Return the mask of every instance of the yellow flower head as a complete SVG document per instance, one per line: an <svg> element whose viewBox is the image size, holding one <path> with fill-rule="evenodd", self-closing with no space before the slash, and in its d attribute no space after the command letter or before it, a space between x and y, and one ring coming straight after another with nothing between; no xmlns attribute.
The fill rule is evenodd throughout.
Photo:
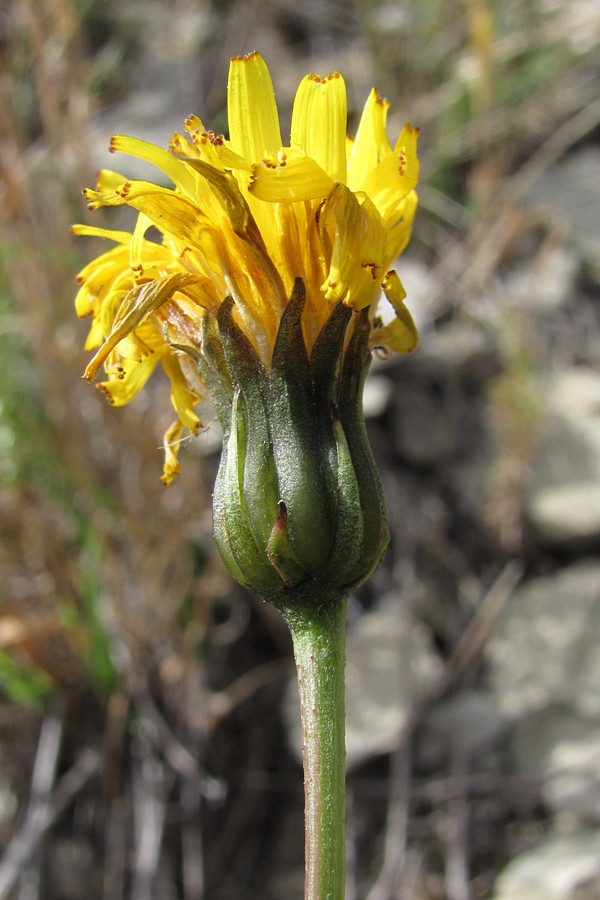
<svg viewBox="0 0 600 900"><path fill-rule="evenodd" d="M203 316L216 314L228 295L234 300L236 320L268 369L282 314L297 278L303 279L307 291L302 326L308 351L339 301L356 310L371 308L371 346L404 353L414 349L418 339L399 277L388 269L407 244L417 203L415 188L418 179L417 130L406 124L392 147L385 131L388 103L373 90L366 102L355 138L346 137L346 87L340 74L307 75L299 85L294 102L289 146L283 145L271 78L263 58L257 52L231 60L228 94L229 140L208 130L194 115L185 120L185 135L174 133L168 150L132 137L114 136L110 149L153 163L173 183L171 187L126 178L112 171L100 171L96 190L84 190L90 208L127 205L139 211L133 233L74 225L75 234L102 236L117 243L81 270L75 308L80 316L92 316L86 349L98 348L84 375L91 382L103 364L108 379L99 385L114 405L124 405L141 389L159 361L171 382L173 405L178 417L165 436L166 461L163 480L169 482L178 470L177 443L184 427L195 433L201 426L195 407L208 393L193 359L200 351ZM385 325L376 310L383 291L395 314ZM160 244L146 234L152 226L163 235Z"/></svg>

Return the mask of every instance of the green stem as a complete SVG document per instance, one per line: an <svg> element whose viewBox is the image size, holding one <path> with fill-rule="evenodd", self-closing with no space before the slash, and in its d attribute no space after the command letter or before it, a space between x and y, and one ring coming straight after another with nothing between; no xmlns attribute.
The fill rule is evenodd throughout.
<svg viewBox="0 0 600 900"><path fill-rule="evenodd" d="M345 694L344 690L346 597L337 592L326 592L326 596L317 590L310 603L292 603L283 611L293 639L301 707L305 796L305 900L344 900L345 858Z"/></svg>

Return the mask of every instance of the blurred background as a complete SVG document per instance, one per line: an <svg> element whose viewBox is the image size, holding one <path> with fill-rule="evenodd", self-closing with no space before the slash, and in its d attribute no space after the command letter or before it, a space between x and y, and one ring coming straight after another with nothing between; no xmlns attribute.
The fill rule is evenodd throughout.
<svg viewBox="0 0 600 900"><path fill-rule="evenodd" d="M305 72L341 70L348 84L350 132L372 85L390 100L389 134L393 141L405 120L421 126L421 203L410 247L397 267L423 339L411 358L375 360L364 397L370 432L388 497L392 542L381 569L350 602L348 648L348 900L535 900L600 898L600 18L595 0L354 0L131 0L4 0L0 12L0 898L19 900L295 900L303 891L303 798L290 641L278 614L231 583L212 545L210 501L219 448L217 428L181 447L182 475L167 489L161 483L163 431L171 419L168 386L158 378L129 406L115 411L82 380L86 326L74 317L75 274L103 245L70 236L71 222L115 225L124 211L88 213L80 193L102 165L132 174L134 163L107 155L111 133L130 133L164 145L192 111L217 132L225 130L228 58L259 49L270 66L285 129L295 88Z"/></svg>

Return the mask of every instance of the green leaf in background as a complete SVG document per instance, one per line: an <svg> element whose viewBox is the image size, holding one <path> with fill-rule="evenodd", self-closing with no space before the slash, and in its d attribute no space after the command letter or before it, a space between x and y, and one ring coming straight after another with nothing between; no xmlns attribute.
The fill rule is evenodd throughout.
<svg viewBox="0 0 600 900"><path fill-rule="evenodd" d="M29 705L41 705L50 696L54 689L54 681L49 674L37 667L29 667L21 664L14 659L5 650L0 650L0 689L13 701Z"/></svg>

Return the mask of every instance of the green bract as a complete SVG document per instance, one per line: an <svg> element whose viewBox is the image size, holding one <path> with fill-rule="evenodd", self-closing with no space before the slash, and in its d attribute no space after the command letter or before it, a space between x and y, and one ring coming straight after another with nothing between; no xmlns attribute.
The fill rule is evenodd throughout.
<svg viewBox="0 0 600 900"><path fill-rule="evenodd" d="M215 317L206 317L198 367L215 400L223 431L223 452L214 491L213 514L214 537L224 560L234 578L284 609L300 591L305 596L312 581L345 593L364 581L377 565L389 539L381 484L369 446L362 409L362 387L370 363L368 310L354 312L342 304L335 306L308 355L301 325L306 296L303 279L297 279L280 323L269 368L265 368L253 346L235 320L233 300L224 301Z"/></svg>

